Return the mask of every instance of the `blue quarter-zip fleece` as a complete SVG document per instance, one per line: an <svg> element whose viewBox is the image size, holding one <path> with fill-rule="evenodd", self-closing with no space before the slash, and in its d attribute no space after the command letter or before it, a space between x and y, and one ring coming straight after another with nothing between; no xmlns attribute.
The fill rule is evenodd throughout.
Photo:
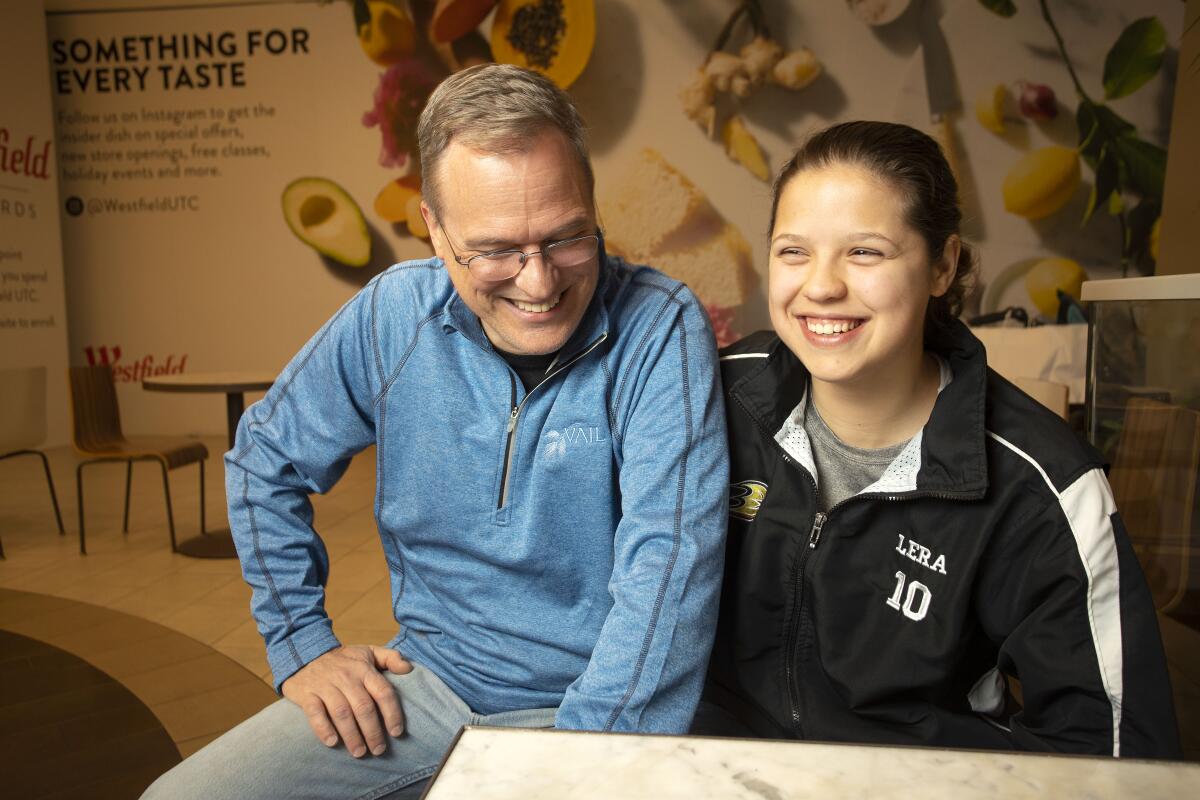
<svg viewBox="0 0 1200 800"><path fill-rule="evenodd" d="M686 731L700 692L713 636L723 563L728 476L724 418L712 331L701 305L686 287L654 270L602 255L600 279L588 310L543 383L530 393L488 341L477 318L456 294L440 259L400 263L378 276L336 313L289 364L268 394L245 413L226 463L229 515L259 630L265 638L276 687L305 664L339 644L322 602L330 561L314 526L309 493L330 490L356 452L377 445L376 519L388 565L398 634L388 645L433 671L479 714L558 705L556 726L573 729L668 732Z"/></svg>

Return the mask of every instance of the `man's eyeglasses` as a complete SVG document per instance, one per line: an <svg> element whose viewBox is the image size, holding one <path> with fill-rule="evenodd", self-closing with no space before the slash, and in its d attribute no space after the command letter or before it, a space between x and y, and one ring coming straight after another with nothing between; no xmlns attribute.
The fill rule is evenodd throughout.
<svg viewBox="0 0 1200 800"><path fill-rule="evenodd" d="M479 280L499 282L512 278L520 272L529 258L538 255L557 268L569 268L585 263L598 253L600 234L590 234L548 243L539 249L526 252L519 249L505 249L480 253L464 258L459 256L447 236L446 240L457 263L467 268Z"/></svg>

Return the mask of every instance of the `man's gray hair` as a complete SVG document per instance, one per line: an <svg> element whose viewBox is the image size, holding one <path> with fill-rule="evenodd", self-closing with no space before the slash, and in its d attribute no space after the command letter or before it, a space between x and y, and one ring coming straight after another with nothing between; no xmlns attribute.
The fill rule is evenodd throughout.
<svg viewBox="0 0 1200 800"><path fill-rule="evenodd" d="M539 73L506 64L484 64L465 69L449 76L434 90L420 116L417 130L421 164L423 199L437 218L441 212L437 170L443 154L452 140L484 153L499 154L522 152L531 146L535 137L546 129L559 130L573 147L585 180L585 189L590 204L594 187L594 177L590 162L583 121L567 93Z"/></svg>

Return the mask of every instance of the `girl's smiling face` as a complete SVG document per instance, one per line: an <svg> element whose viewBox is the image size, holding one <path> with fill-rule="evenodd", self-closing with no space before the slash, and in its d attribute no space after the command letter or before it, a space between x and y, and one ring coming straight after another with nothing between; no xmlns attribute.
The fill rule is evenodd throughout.
<svg viewBox="0 0 1200 800"><path fill-rule="evenodd" d="M920 368L926 308L931 297L944 294L952 281L959 248L958 236L950 236L935 263L921 234L908 223L906 199L896 188L858 165L837 163L802 170L789 179L780 196L770 247L768 304L773 326L781 338L810 371L815 381L885 391L894 380Z"/></svg>

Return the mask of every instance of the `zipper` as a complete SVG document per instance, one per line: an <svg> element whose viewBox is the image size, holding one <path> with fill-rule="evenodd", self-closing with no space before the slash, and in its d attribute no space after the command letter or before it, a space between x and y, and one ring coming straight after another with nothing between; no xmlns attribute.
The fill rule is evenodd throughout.
<svg viewBox="0 0 1200 800"><path fill-rule="evenodd" d="M802 615L803 599L804 569L810 553L816 549L822 529L828 517L823 512L816 512L808 539L808 547L802 550L793 574L793 584L792 589L795 600L795 610L789 628L788 640L785 644L785 678L788 689L790 710L793 729L800 738L804 738L800 709L800 699L795 678L795 655L799 625Z"/></svg>
<svg viewBox="0 0 1200 800"><path fill-rule="evenodd" d="M506 428L506 443L504 457L504 465L502 473L498 504L497 508L502 508L507 495L507 483L511 466L513 446L513 432L515 428L520 408L516 401L516 392L515 379L510 372L510 403L511 409Z"/></svg>
<svg viewBox="0 0 1200 800"><path fill-rule="evenodd" d="M534 393L553 378L586 356L607 339L607 332L605 332L575 356L555 368L553 361L551 368L540 383L527 393L520 403L516 402L515 380L510 373L510 381L512 382L511 409L506 428L506 441L503 472L501 478L500 490L496 508L501 510L507 503L509 489L515 434L521 411L525 404Z"/></svg>
<svg viewBox="0 0 1200 800"><path fill-rule="evenodd" d="M815 516L813 525L809 535L808 547L815 550L819 542L821 531L827 518L826 514L818 512Z"/></svg>

